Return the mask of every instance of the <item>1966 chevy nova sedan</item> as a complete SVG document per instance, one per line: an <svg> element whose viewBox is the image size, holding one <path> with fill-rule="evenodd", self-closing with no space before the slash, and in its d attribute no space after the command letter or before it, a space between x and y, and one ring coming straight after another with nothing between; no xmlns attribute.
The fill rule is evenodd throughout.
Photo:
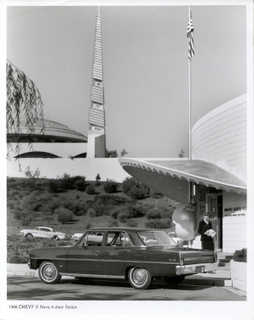
<svg viewBox="0 0 254 320"><path fill-rule="evenodd" d="M182 248L163 230L128 228L98 228L87 230L80 239L74 246L67 247L45 248L31 250L28 264L31 269L39 269L39 276L42 281L49 284L58 282L62 276L67 275L79 278L83 277L96 278L119 279L128 279L131 286L137 289L144 289L148 287L154 277L163 277L170 281L178 282L184 279L185 275L211 271L214 267L216 260L216 256L214 252L188 248Z"/></svg>

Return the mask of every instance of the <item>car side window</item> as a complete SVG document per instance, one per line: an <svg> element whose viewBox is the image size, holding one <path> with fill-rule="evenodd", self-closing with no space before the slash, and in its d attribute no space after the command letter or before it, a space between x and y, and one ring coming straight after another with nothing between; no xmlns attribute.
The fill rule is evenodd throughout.
<svg viewBox="0 0 254 320"><path fill-rule="evenodd" d="M50 232L51 230L47 228L42 227L38 229L41 231Z"/></svg>
<svg viewBox="0 0 254 320"><path fill-rule="evenodd" d="M83 247L86 246L102 246L103 242L103 238L104 234L103 232L92 232L93 231L86 233L86 234L83 238L79 244L79 246Z"/></svg>
<svg viewBox="0 0 254 320"><path fill-rule="evenodd" d="M106 241L106 245L109 246L116 247L114 246L123 247L128 247L132 246L132 242L129 237L129 235L125 232L108 232Z"/></svg>

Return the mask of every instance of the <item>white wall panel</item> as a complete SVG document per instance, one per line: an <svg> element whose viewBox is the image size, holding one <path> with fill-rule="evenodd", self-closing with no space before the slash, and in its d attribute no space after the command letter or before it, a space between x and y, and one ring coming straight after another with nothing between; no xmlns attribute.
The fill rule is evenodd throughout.
<svg viewBox="0 0 254 320"><path fill-rule="evenodd" d="M246 236L246 216L228 216L223 218L223 251L226 252L234 252L235 250L239 250L247 247Z"/></svg>
<svg viewBox="0 0 254 320"><path fill-rule="evenodd" d="M218 107L207 114L203 117L193 126L192 133L192 149L193 159L199 159L213 163L234 174L246 182L246 129L247 125L246 120L246 96L242 95Z"/></svg>

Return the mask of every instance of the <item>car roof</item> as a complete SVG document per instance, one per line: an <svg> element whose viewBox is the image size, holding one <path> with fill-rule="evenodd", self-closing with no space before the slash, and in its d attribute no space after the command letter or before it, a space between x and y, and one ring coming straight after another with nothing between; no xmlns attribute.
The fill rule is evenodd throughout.
<svg viewBox="0 0 254 320"><path fill-rule="evenodd" d="M129 231L136 232L147 231L151 231L168 230L166 229L161 229L143 228L125 227L100 227L102 228L97 227L95 228L90 228L85 231Z"/></svg>
<svg viewBox="0 0 254 320"><path fill-rule="evenodd" d="M41 228L54 229L52 227L42 226L37 226L37 228Z"/></svg>

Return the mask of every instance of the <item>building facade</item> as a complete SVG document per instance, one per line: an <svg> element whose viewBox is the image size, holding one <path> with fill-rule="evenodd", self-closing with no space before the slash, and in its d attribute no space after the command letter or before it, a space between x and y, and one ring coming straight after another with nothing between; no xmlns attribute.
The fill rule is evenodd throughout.
<svg viewBox="0 0 254 320"><path fill-rule="evenodd" d="M188 228L179 228L179 236L191 241L197 234L197 228L202 215L206 213L211 217L213 226L217 234L215 244L217 250L232 251L246 246L244 224L245 218L241 218L241 227L237 228L237 223L233 223L240 217L245 217L246 211L246 196L247 192L246 179L246 153L247 149L246 128L246 96L242 95L216 108L197 121L192 130L192 159L183 158L150 160L146 159L120 159L121 165L131 175L151 186L155 190L163 193L177 202L177 206L184 206L191 203L195 210L181 215L181 219L175 216L177 223L184 227L184 220L188 220ZM232 227L237 230L232 231Z"/></svg>

